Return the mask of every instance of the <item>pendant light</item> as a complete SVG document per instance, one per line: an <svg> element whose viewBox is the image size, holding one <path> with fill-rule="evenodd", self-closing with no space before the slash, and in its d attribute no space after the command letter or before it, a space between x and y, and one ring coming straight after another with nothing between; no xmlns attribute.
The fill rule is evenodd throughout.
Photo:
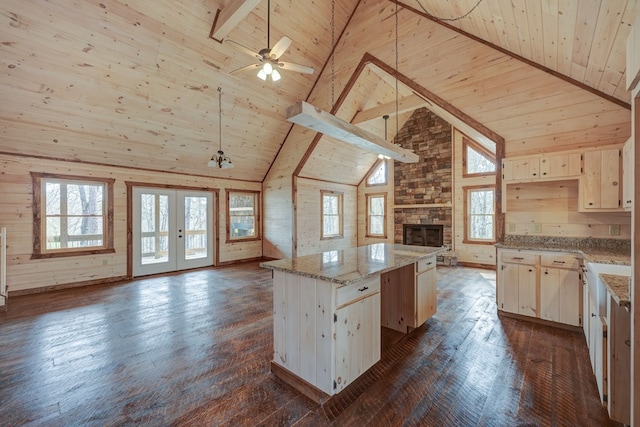
<svg viewBox="0 0 640 427"><path fill-rule="evenodd" d="M233 168L234 166L231 160L226 156L222 150L222 94L221 87L218 87L217 90L219 94L219 149L217 153L212 156L208 163L208 167L217 167L221 169L226 169Z"/></svg>

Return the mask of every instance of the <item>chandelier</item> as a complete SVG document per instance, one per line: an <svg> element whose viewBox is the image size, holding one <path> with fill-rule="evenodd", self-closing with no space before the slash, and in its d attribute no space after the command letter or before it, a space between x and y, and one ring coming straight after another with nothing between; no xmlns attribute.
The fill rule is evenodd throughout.
<svg viewBox="0 0 640 427"><path fill-rule="evenodd" d="M219 150L211 158L208 163L208 167L217 167L223 169L233 168L234 166L230 158L225 155L222 149L222 94L221 87L218 87L217 90L219 94Z"/></svg>

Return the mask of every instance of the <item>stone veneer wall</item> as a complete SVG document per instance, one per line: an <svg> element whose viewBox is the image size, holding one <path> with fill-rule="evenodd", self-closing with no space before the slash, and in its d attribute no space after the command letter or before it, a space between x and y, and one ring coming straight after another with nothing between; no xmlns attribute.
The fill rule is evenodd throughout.
<svg viewBox="0 0 640 427"><path fill-rule="evenodd" d="M394 182L395 186L394 205L433 204L452 204L452 155L453 149L451 125L424 107L415 111L396 136L395 142L405 148L412 150L420 156L419 162L414 164L395 162ZM441 208L410 208L396 209L394 213L394 241L402 244L402 224L443 224L443 240L445 245L452 246L452 207Z"/></svg>

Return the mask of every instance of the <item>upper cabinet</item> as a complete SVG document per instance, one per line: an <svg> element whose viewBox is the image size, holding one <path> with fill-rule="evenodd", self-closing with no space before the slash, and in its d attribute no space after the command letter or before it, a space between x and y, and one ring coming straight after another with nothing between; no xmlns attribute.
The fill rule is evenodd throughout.
<svg viewBox="0 0 640 427"><path fill-rule="evenodd" d="M502 165L503 181L510 182L525 182L539 180L575 177L579 177L581 173L581 160L580 153L573 153L567 154L562 153L558 154L552 154L510 159L503 159Z"/></svg>
<svg viewBox="0 0 640 427"><path fill-rule="evenodd" d="M579 176L581 173L581 157L579 153L572 153L570 154L559 154L544 156L540 158L540 179L550 178L562 178L574 176Z"/></svg>
<svg viewBox="0 0 640 427"><path fill-rule="evenodd" d="M633 166L634 162L634 148L633 139L629 138L624 145L622 153L623 173L623 186L622 193L623 191L622 203L624 210L629 211L632 209L633 203L634 181L634 170Z"/></svg>
<svg viewBox="0 0 640 427"><path fill-rule="evenodd" d="M593 151L588 151L583 154L583 172L580 183L580 193L581 201L579 204L579 210L584 211L603 211L622 210L621 203L621 152L619 148L608 149Z"/></svg>

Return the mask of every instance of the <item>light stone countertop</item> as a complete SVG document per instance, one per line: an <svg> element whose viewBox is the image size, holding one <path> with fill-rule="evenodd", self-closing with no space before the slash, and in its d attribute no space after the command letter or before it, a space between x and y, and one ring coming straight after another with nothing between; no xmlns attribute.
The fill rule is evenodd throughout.
<svg viewBox="0 0 640 427"><path fill-rule="evenodd" d="M604 264L625 265L631 265L631 258L630 247L626 248L626 242L621 241L619 246L613 245L609 247L603 247L596 244L581 244L586 240L592 243L596 239L571 239L567 238L561 239L550 239L546 240L531 238L532 239L522 238L518 239L512 238L509 242L494 244L498 248L507 249L575 253L580 255L588 262Z"/></svg>
<svg viewBox="0 0 640 427"><path fill-rule="evenodd" d="M630 276L626 276L606 274L600 274L600 277L603 281L608 291L612 296L615 302L619 305L629 310L631 306L630 297Z"/></svg>
<svg viewBox="0 0 640 427"><path fill-rule="evenodd" d="M421 259L444 252L449 251L448 247L430 247L383 243L325 252L293 258L264 262L259 265L264 268L291 273L306 277L318 279L342 285L346 285L360 281L377 274L384 273L416 262Z"/></svg>

